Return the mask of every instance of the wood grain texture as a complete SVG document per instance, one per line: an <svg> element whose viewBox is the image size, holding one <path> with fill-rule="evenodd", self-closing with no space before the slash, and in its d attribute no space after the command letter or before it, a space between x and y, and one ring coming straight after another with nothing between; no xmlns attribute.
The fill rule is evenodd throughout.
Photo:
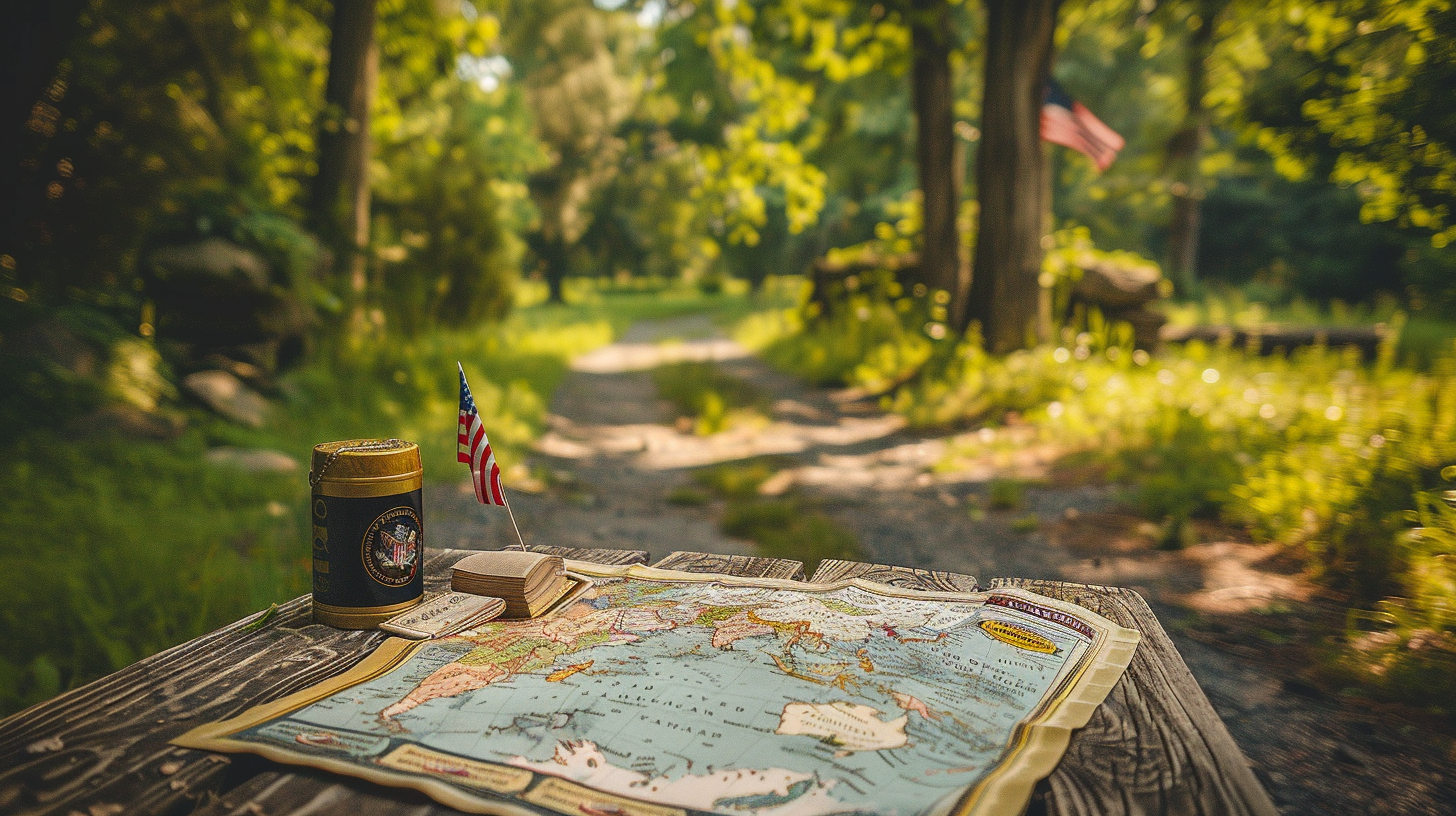
<svg viewBox="0 0 1456 816"><path fill-rule="evenodd" d="M776 578L792 580L804 580L805 574L802 562L795 560L681 551L670 554L651 566L660 568L703 573L716 573L750 577Z"/></svg>
<svg viewBox="0 0 1456 816"><path fill-rule="evenodd" d="M1121 588L1021 579L996 579L990 588L1015 587L1074 603L1142 633L1142 639L1126 673L1085 727L1074 734L1061 765L1038 787L1048 814L1127 814L1134 816L1161 814L1276 814L1274 805L1148 605L1136 592Z"/></svg>
<svg viewBox="0 0 1456 816"><path fill-rule="evenodd" d="M7 814L125 814L183 814L251 775L259 766L277 768L261 761L172 747L167 741L201 723L230 717L248 708L274 700L348 670L385 639L380 631L346 631L313 623L308 595L282 604L272 613L259 613L134 664L118 672L0 721L0 812ZM473 551L426 550L426 590L447 589L450 566ZM574 551L568 556L588 561L601 552L617 559L622 551Z"/></svg>
<svg viewBox="0 0 1456 816"><path fill-rule="evenodd" d="M265 814L344 813L353 816L455 813L419 794L243 756L234 757L171 747L167 741L200 723L228 717L348 670L384 639L379 632L350 632L313 624L307 596L280 606L272 616L255 615L167 651L0 722L0 811L9 814ZM1076 603L1145 633L1128 673L1086 728L1075 734L1066 758L1033 797L1032 811L1056 814L1269 814L1275 812L1232 740L1146 604L1132 591L1052 582L998 581L993 586L1014 586ZM880 565L827 561L815 573L815 582L861 577L901 586L964 591L976 585L970 576ZM658 564L669 568L786 578L804 575L798 561L676 552ZM428 550L427 589L444 589L452 565L472 550ZM551 549L553 554L610 564L639 555L632 551Z"/></svg>
<svg viewBox="0 0 1456 816"><path fill-rule="evenodd" d="M812 583L831 583L852 578L859 578L893 586L932 591L974 592L980 588L974 576L956 573L897 566L828 559L820 563L811 580Z"/></svg>
<svg viewBox="0 0 1456 816"><path fill-rule="evenodd" d="M532 545L527 548L534 552L608 565L646 564L649 558L647 551L600 548L589 549L543 545Z"/></svg>

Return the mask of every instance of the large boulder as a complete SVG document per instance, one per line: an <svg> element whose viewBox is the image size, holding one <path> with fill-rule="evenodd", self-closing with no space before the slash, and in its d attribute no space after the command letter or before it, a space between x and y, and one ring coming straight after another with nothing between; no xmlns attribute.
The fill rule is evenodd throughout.
<svg viewBox="0 0 1456 816"><path fill-rule="evenodd" d="M218 467L234 469L250 473L293 473L299 469L298 461L280 451L267 449L250 449L231 447L219 447L208 450L205 455L207 462Z"/></svg>
<svg viewBox="0 0 1456 816"><path fill-rule="evenodd" d="M288 345L303 337L310 320L309 309L293 297L269 263L256 252L219 237L209 237L192 243L155 248L146 258L147 291L157 305L157 336L187 343L200 351L263 345L266 353L252 355L266 364L275 355L266 351Z"/></svg>
<svg viewBox="0 0 1456 816"><path fill-rule="evenodd" d="M176 276L208 279L212 286L222 287L234 285L242 292L266 291L270 284L270 265L255 253L225 239L213 236L190 244L162 247L153 251L149 259L159 280L166 280Z"/></svg>
<svg viewBox="0 0 1456 816"><path fill-rule="evenodd" d="M126 403L114 403L103 406L93 414L73 423L77 431L82 433L102 430L120 433L127 436L164 441L176 439L186 430L187 422L186 416L173 410L148 411Z"/></svg>
<svg viewBox="0 0 1456 816"><path fill-rule="evenodd" d="M232 420L251 427L261 427L264 423L269 404L266 399L248 387L233 374L220 370L208 370L193 373L184 378L182 385L185 390L219 414Z"/></svg>
<svg viewBox="0 0 1456 816"><path fill-rule="evenodd" d="M1075 300L1107 309L1118 309L1139 307L1163 297L1162 284L1163 277L1158 266L1154 264L1103 257L1089 258L1078 264L1081 274L1072 286Z"/></svg>
<svg viewBox="0 0 1456 816"><path fill-rule="evenodd" d="M1150 306L1169 293L1169 286L1156 264L1119 253L1089 253L1078 259L1076 265L1079 273L1072 284L1070 305L1097 309L1108 321L1129 323L1132 328L1135 347L1153 350L1161 344L1160 330L1168 319L1160 312Z"/></svg>

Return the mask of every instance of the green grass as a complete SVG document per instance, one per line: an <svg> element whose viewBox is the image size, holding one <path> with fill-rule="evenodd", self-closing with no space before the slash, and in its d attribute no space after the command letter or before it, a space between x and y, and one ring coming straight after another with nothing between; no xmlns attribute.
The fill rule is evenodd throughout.
<svg viewBox="0 0 1456 816"><path fill-rule="evenodd" d="M756 544L761 556L802 561L807 573L811 575L823 559L864 560L865 553L855 536L821 510L795 497L787 498L729 502L723 521L723 530L730 535L751 540Z"/></svg>
<svg viewBox="0 0 1456 816"><path fill-rule="evenodd" d="M1021 534L1028 534L1037 530L1040 525L1040 518L1035 514L1027 514L1012 521L1011 526L1012 531Z"/></svg>
<svg viewBox="0 0 1456 816"><path fill-rule="evenodd" d="M1041 348L994 359L971 349L942 377L901 389L891 404L915 425L937 426L971 419L994 422L1013 409L1035 424L1044 438L1075 448L1097 449L1111 466L1111 477L1133 484L1136 500L1150 518L1217 516L1248 527L1258 538L1306 548L1311 565L1329 581L1368 601L1398 589L1408 559L1390 540L1405 524L1401 514L1413 508L1414 493L1430 485L1436 471L1456 457L1456 362L1448 361L1427 372L1394 367L1387 362L1367 367L1352 354L1319 348L1302 349L1289 356L1256 357L1238 351L1191 344L1155 357L1133 353L1084 333L1066 346Z"/></svg>
<svg viewBox="0 0 1456 816"><path fill-rule="evenodd" d="M548 398L567 371L569 357L609 342L634 321L707 311L726 321L764 305L741 292L707 296L692 287L615 286L574 280L567 288L567 305L541 304L543 287L524 286L525 305L500 324L407 338L389 337L334 351L322 350L311 362L283 378L280 399L264 428L247 430L174 402L169 409L188 411L192 427L171 443L132 439L90 422L83 437L59 417L64 406L93 404L104 398L101 389L45 369L19 371L30 388L0 408L0 416L19 418L0 434L0 508L22 538L9 558L15 587L0 616L7 648L0 655L0 717L238 618L307 592L310 579L306 467L312 444L354 437L401 437L421 444L427 480L453 482L466 476L454 453L458 388L455 361L462 361L507 479L529 477L525 446L542 432ZM217 445L275 448L295 457L301 468L290 476L250 474L208 465L203 454Z"/></svg>
<svg viewBox="0 0 1456 816"><path fill-rule="evenodd" d="M1225 286L1210 286L1195 300L1162 302L1161 308L1168 316L1172 325L1182 326L1201 325L1227 325L1242 328L1252 328L1272 324L1331 327L1390 323L1400 311L1399 304L1388 296L1370 305L1350 304L1337 300L1322 304L1296 296L1285 296L1282 291L1260 291L1260 286L1235 287Z"/></svg>
<svg viewBox="0 0 1456 816"><path fill-rule="evenodd" d="M699 484L728 499L748 500L757 497L759 488L779 470L779 463L771 459L761 458L737 463L711 466L694 472L693 477Z"/></svg>
<svg viewBox="0 0 1456 816"><path fill-rule="evenodd" d="M777 471L774 461L761 459L738 464L720 465L697 471L694 475L698 483L726 499L722 527L725 533L754 542L761 556L801 561L810 575L824 559L865 560L866 554L854 534L835 521L816 504L803 497L792 494L774 497L760 496L757 489Z"/></svg>
<svg viewBox="0 0 1456 816"><path fill-rule="evenodd" d="M653 378L660 395L673 405L679 417L691 418L697 435L707 436L738 425L765 423L769 406L767 398L749 383L724 372L715 364L704 362L682 362L661 366L653 371Z"/></svg>
<svg viewBox="0 0 1456 816"><path fill-rule="evenodd" d="M23 531L24 541L11 549L9 568L17 579L0 616L8 644L0 659L0 713L8 713L261 608L307 591L310 572L306 527L307 501L303 477L247 476L205 464L205 434L194 430L173 444L140 443L103 432L82 439L45 432L34 433L15 443L6 459L0 510Z"/></svg>
<svg viewBox="0 0 1456 816"><path fill-rule="evenodd" d="M991 510L1009 510L1021 508L1025 501L1025 483L1019 480L1000 478L992 478L988 486L988 505Z"/></svg>
<svg viewBox="0 0 1456 816"><path fill-rule="evenodd" d="M669 504L677 506L694 507L704 506L712 502L712 496L705 491L691 487L684 486L675 489L667 495L666 500Z"/></svg>

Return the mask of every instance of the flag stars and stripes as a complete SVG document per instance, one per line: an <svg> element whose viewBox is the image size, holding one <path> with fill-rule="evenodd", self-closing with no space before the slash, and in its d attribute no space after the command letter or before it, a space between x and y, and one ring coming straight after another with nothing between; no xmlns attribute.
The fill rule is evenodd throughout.
<svg viewBox="0 0 1456 816"><path fill-rule="evenodd" d="M465 378L463 367L460 367L460 406L457 438L458 442L457 460L470 466L472 481L478 501L486 505L507 506L500 477L500 470L488 440L476 406Z"/></svg>
<svg viewBox="0 0 1456 816"><path fill-rule="evenodd" d="M1125 140L1097 117L1081 103L1072 98L1054 79L1049 79L1046 88L1046 97L1041 111L1040 122L1041 139L1073 149L1089 157L1100 171L1104 171L1112 164L1118 153L1125 145Z"/></svg>

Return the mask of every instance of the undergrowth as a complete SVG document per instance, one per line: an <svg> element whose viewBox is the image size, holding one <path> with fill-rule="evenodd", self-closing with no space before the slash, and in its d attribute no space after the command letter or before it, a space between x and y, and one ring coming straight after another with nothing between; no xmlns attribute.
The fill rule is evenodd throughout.
<svg viewBox="0 0 1456 816"><path fill-rule="evenodd" d="M380 338L318 357L284 377L266 425L258 430L232 425L164 394L160 408L189 415L191 425L179 439L160 441L128 437L81 411L109 400L115 378L92 383L47 365L5 360L28 385L0 402L0 416L19 418L0 434L0 513L24 526L24 544L11 553L14 589L0 616L7 646L0 655L0 717L258 610L307 592L310 576L306 470L311 447L318 442L358 437L399 437L420 443L427 481L459 481L466 473L455 457L458 386L455 362L462 361L507 481L526 474L524 447L542 431L549 396L566 372L569 357L611 341L635 320L711 310L740 315L754 307L744 294L709 297L689 287L615 287L573 281L566 305L535 304L520 309L505 321L468 330ZM206 450L222 445L281 450L299 462L294 474L257 474L207 463ZM122 336L113 349L150 344Z"/></svg>
<svg viewBox="0 0 1456 816"><path fill-rule="evenodd" d="M1413 525L1395 543L1404 550L1410 568L1405 576L1405 596L1384 599L1371 610L1354 610L1350 615L1350 648L1336 656L1334 668L1347 679L1373 692L1377 697L1420 705L1446 717L1456 713L1452 700L1452 677L1456 667L1456 560L1456 493L1431 491L1418 494L1417 508L1407 515ZM1447 477L1456 477L1456 469L1447 468Z"/></svg>
<svg viewBox="0 0 1456 816"><path fill-rule="evenodd" d="M1448 562L1456 548L1456 527L1445 507L1425 498L1443 467L1456 461L1456 355L1447 336L1444 351L1418 366L1396 365L1401 315L1385 315L1395 330L1373 363L1363 361L1357 351L1308 346L1283 355L1257 356L1235 348L1191 343L1154 354L1132 348L1129 328L1104 323L1094 312L1081 331L1065 330L1057 343L1003 356L987 355L973 337L961 344L935 338L918 307L885 298L857 313L850 308L819 319L805 313L763 316L742 325L741 336L765 350L770 362L808 379L869 387L900 382L882 401L916 428L1030 423L1040 439L1090 453L1110 479L1130 485L1141 512L1174 530L1193 517L1217 517L1245 527L1256 537L1302 552L1313 576L1346 596L1352 609L1378 612L1388 625L1374 641L1352 629L1353 643L1378 644L1355 664L1384 666L1382 675L1365 674L1383 688L1413 690L1416 678L1444 677L1441 694L1456 692L1456 650L1447 648L1456 629L1448 610L1456 603L1456 585ZM974 458L979 436L966 435L950 458Z"/></svg>

